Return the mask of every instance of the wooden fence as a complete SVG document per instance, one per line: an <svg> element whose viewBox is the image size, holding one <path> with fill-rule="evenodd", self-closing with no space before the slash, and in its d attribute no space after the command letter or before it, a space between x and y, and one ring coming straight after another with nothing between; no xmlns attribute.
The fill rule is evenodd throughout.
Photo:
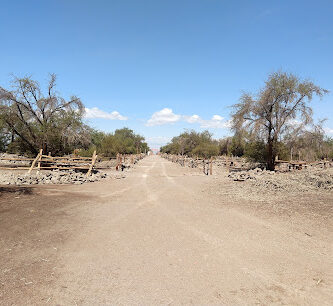
<svg viewBox="0 0 333 306"><path fill-rule="evenodd" d="M57 157L51 156L51 154L47 155L43 155L43 150L41 149L35 158L0 158L0 160L12 162L14 161L27 162L23 166L19 164L11 165L11 167L0 167L0 169L5 170L28 170L28 173L30 173L34 170L40 171L41 170L66 170L73 169L87 171L87 176L90 176L95 164L97 159L97 155L95 150L92 157L69 156ZM28 167L25 165L30 163L32 164Z"/></svg>
<svg viewBox="0 0 333 306"><path fill-rule="evenodd" d="M116 161L116 169L117 171L122 170L124 170L124 167L129 164L133 164L132 165L136 163L140 160L144 158L147 155L143 153L140 154L117 154Z"/></svg>
<svg viewBox="0 0 333 306"><path fill-rule="evenodd" d="M72 169L82 171L86 171L87 178L94 169L104 169L100 167L96 167L96 162L103 160L111 160L112 158L99 158L94 150L92 157L83 157L75 155L71 156L56 157L50 155L44 155L42 148L35 158L27 158L23 157L13 158L0 158L1 161L16 162L21 162L23 163L10 164L10 166L0 166L0 170L28 170L28 173L30 173L34 170L40 171L41 170L68 170ZM115 160L115 166L116 170L124 169L126 166L126 164L134 164L145 156L145 154L135 154L127 155L117 154L117 157L113 158Z"/></svg>
<svg viewBox="0 0 333 306"><path fill-rule="evenodd" d="M221 167L226 169L230 172L233 171L237 171L248 170L252 168L260 166L262 167L265 166L258 163L248 163L245 159L240 157L226 156L216 156L209 159L204 159L196 157L188 157L184 155L178 155L166 154L162 153L161 156L166 159L179 164L184 167L197 168L201 169L206 175L213 175L213 169L221 168ZM286 171L299 170L313 168L321 168L325 169L328 168L333 167L333 162L331 161L325 160L313 162L297 161L288 161L276 160L276 171Z"/></svg>
<svg viewBox="0 0 333 306"><path fill-rule="evenodd" d="M197 168L201 168L204 174L208 175L212 175L213 173L213 166L214 158L207 159L197 158L199 157L194 158L190 158L186 156L179 155L165 154L161 154L162 157L167 159L168 160L179 164L184 167Z"/></svg>

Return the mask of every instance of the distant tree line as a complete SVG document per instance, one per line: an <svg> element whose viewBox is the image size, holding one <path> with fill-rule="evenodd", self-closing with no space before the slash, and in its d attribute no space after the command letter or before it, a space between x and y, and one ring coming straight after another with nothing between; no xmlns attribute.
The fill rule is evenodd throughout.
<svg viewBox="0 0 333 306"><path fill-rule="evenodd" d="M4 152L34 155L42 148L45 153L50 153L53 155L62 155L71 153L78 148L81 154L90 155L96 149L98 153L110 157L114 156L118 153L124 154L129 153L138 153L150 150L143 137L134 133L133 131L127 128L117 130L113 133L105 133L97 131L85 124L83 120L84 112L84 107L82 102L78 97L73 96L68 99L64 99L56 90L56 76L51 74L45 92L43 92L38 82L28 77L23 78L13 77L11 89L6 89L0 86L0 151Z"/></svg>
<svg viewBox="0 0 333 306"><path fill-rule="evenodd" d="M244 156L250 160L265 163L268 170L274 170L276 158L285 160L300 159L311 161L326 158L333 159L333 139L326 136L322 127L324 120L314 125L310 103L314 96L323 97L328 91L307 80L302 80L297 76L283 72L275 72L268 77L263 88L254 95L245 92L241 97L239 103L235 104L231 122L234 135L218 140L214 140L208 131L198 133L193 131L185 132L172 139L170 143L161 148L161 152L194 156L208 157L216 155L223 155Z"/></svg>
<svg viewBox="0 0 333 306"><path fill-rule="evenodd" d="M209 131L200 132L186 131L173 138L170 143L161 148L161 152L193 156L208 157L219 155L243 156L251 160L266 163L267 169L274 170L276 158L287 160L294 159L314 160L326 158L333 158L333 140L325 135L323 128L323 120L314 125L310 103L314 96L322 97L328 91L307 80L302 80L295 75L282 72L277 72L268 76L263 88L255 94L244 93L241 97L239 103L235 104L232 116L232 125L233 135L219 140L214 139ZM84 123L84 107L82 102L76 95L65 100L56 90L56 75L51 75L44 93L38 82L29 77L21 78L14 77L10 89L0 88L0 151L20 154L35 155L41 147L45 153L49 152L53 155L62 155L71 153L78 148L81 155L91 155L94 150L107 157L113 157L118 153L127 154L144 152L150 150L143 137L126 128L117 130L113 133L106 133L94 130Z"/></svg>
<svg viewBox="0 0 333 306"><path fill-rule="evenodd" d="M190 156L198 156L207 158L213 156L219 155L219 148L218 141L212 138L212 134L208 131L198 132L192 130L190 131L186 131L180 134L179 136L172 138L171 142L164 146L160 148L160 152L164 153L173 154L178 154Z"/></svg>
<svg viewBox="0 0 333 306"><path fill-rule="evenodd" d="M207 131L202 132L186 131L175 137L166 145L161 147L160 151L164 153L191 156L196 156L205 158L222 155L231 156L244 157L251 161L266 164L268 157L268 152L267 143L262 139L253 139L252 135L245 132L241 133L236 133L232 136L219 139L213 139L212 134ZM307 130L298 130L285 136L284 140L276 143L275 148L276 156L281 160L300 160L312 161L324 159L333 159L333 139L326 136L320 123Z"/></svg>
<svg viewBox="0 0 333 306"><path fill-rule="evenodd" d="M91 138L91 143L89 147L85 150L80 150L80 155L85 156L91 156L94 150L99 154L106 157L115 157L118 153L123 154L131 154L146 153L150 150L148 144L144 141L145 139L140 135L134 133L134 131L128 128L121 128L123 129L118 129L113 133L106 133L99 131L91 130L90 134Z"/></svg>

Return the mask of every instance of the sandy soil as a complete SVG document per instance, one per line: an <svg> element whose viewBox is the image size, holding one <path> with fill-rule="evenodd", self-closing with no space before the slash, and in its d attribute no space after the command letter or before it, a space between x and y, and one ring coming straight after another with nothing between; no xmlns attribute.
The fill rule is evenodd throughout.
<svg viewBox="0 0 333 306"><path fill-rule="evenodd" d="M98 182L80 185L25 187L2 187L0 199L0 305L127 305L186 304L265 305L269 304L330 305L333 298L333 221L332 215L333 193L316 192L285 194L266 194L241 183L231 181L225 176L205 176L194 169L184 168L156 156L151 156L142 160L123 180L107 179Z"/></svg>

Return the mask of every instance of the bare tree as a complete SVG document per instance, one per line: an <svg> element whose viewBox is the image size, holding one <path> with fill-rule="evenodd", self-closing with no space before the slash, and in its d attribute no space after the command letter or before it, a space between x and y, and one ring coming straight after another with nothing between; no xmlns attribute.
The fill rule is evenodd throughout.
<svg viewBox="0 0 333 306"><path fill-rule="evenodd" d="M309 104L314 95L321 97L328 92L328 91L307 80L301 80L295 75L282 72L277 72L270 75L265 83L265 87L259 91L256 96L246 93L242 95L238 104L234 105L235 110L232 116L233 130L238 131L244 129L257 137L265 140L267 144L267 169L274 170L277 145L278 141L282 138L289 126L293 124L293 120L297 120L298 124L306 125L312 122L312 110Z"/></svg>
<svg viewBox="0 0 333 306"><path fill-rule="evenodd" d="M306 129L297 127L297 126L289 131L284 140L286 145L290 151L295 156L299 158L301 156L303 160L312 161L323 158L328 156L330 152L330 148L327 147L327 141L325 138L325 132L323 128L324 120L320 120L318 123L314 124L311 129Z"/></svg>
<svg viewBox="0 0 333 306"><path fill-rule="evenodd" d="M45 152L52 151L61 151L69 145L79 141L84 141L83 125L81 120L84 110L83 104L79 98L74 96L67 100L61 97L55 90L56 84L56 76L51 73L45 95L42 93L39 83L33 80L29 77L22 78L14 77L11 90L0 87L0 118L4 123L9 131L18 139L27 150L36 154L39 148L43 148Z"/></svg>

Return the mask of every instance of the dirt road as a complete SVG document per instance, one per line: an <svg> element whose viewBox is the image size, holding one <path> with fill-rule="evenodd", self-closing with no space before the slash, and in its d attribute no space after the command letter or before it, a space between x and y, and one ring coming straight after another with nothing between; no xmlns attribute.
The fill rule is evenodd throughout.
<svg viewBox="0 0 333 306"><path fill-rule="evenodd" d="M17 293L16 297L7 292L3 292L4 302L35 303L54 305L114 305L198 304L202 305L213 304L239 305L250 304L276 304L329 305L333 300L332 238L318 232L315 240L282 222L272 222L228 205L227 200L207 193L205 187L213 182L214 177L208 177L192 170L183 168L157 156L146 157L124 180L106 180L86 185L49 188L44 191L51 204L53 198L68 201L77 194L79 199L62 222L50 221L53 229L59 231L59 227L66 232L64 241L48 239L44 246L50 256L44 259L48 267L45 273L52 271L53 280L46 284L41 281L35 283L32 276L30 286L28 276L24 296Z"/></svg>

